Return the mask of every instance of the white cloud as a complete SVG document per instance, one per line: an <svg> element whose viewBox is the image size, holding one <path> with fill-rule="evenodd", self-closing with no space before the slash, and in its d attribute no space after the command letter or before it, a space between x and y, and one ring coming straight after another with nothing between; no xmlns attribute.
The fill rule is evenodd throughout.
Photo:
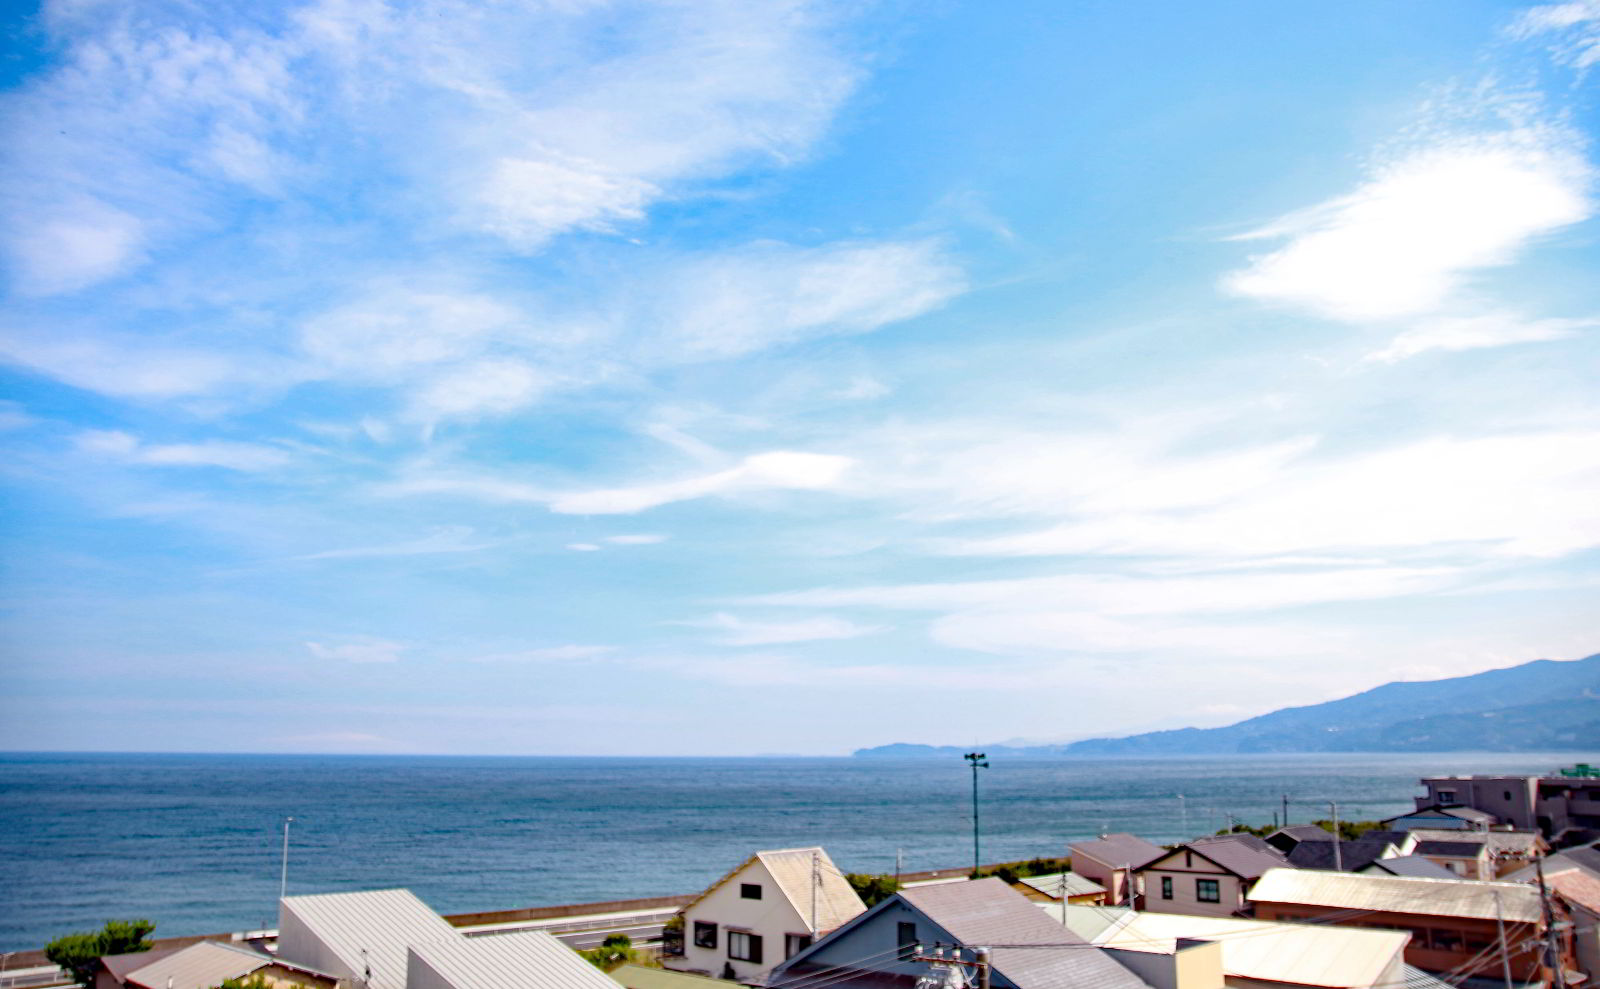
<svg viewBox="0 0 1600 989"><path fill-rule="evenodd" d="M966 289L965 275L935 240L833 244L809 249L765 242L739 250L687 259L647 286L643 303L660 328L649 343L652 352L669 361L724 358L821 336L867 332L932 311Z"/></svg>
<svg viewBox="0 0 1600 989"><path fill-rule="evenodd" d="M373 663L390 663L399 661L402 652L410 648L403 643L367 636L354 636L337 643L306 642L305 646L312 655L320 659L362 664Z"/></svg>
<svg viewBox="0 0 1600 989"><path fill-rule="evenodd" d="M855 638L883 631L882 626L865 626L832 616L821 616L793 621L762 622L749 620L727 613L720 612L708 618L678 623L691 627L706 629L716 633L716 641L724 645L741 647Z"/></svg>
<svg viewBox="0 0 1600 989"><path fill-rule="evenodd" d="M111 457L130 463L153 466L193 467L207 466L247 472L269 471L286 465L291 461L289 455L280 449L249 443L218 441L184 444L147 444L130 434L122 431L89 430L78 434L74 442L79 449L92 454Z"/></svg>
<svg viewBox="0 0 1600 989"><path fill-rule="evenodd" d="M499 358L479 360L451 368L426 381L415 393L412 406L417 415L428 422L448 417L457 418L511 413L532 404L551 384L549 378L530 365L514 359Z"/></svg>
<svg viewBox="0 0 1600 989"><path fill-rule="evenodd" d="M1457 138L1416 151L1383 167L1353 193L1282 218L1240 239L1288 241L1283 247L1259 257L1224 280L1224 289L1239 295L1297 305L1338 319L1359 320L1404 316L1434 311L1447 302L1472 271L1508 264L1536 237L1586 219L1594 212L1589 192L1595 173L1569 135L1551 128L1524 128L1496 135Z"/></svg>
<svg viewBox="0 0 1600 989"><path fill-rule="evenodd" d="M74 386L117 397L135 399L170 399L204 395L250 381L253 374L231 358L218 354L127 339L83 335L68 339L53 339L13 332L0 342L0 352L8 361L33 369Z"/></svg>
<svg viewBox="0 0 1600 989"><path fill-rule="evenodd" d="M1088 554L1229 557L1375 549L1402 550L1475 543L1478 552L1501 557L1555 557L1600 544L1600 434L1574 432L1430 440L1306 464L1267 478L1249 490L1204 511L1123 511L1107 505L1098 513L1040 531L951 542L945 548L957 554L1014 556Z"/></svg>
<svg viewBox="0 0 1600 989"><path fill-rule="evenodd" d="M938 618L929 631L936 642L952 647L1002 655L1097 653L1109 654L1154 651L1172 655L1196 653L1281 659L1297 655L1328 653L1342 636L1325 631L1288 630L1264 624L1238 625L1175 623L1144 616L1133 622L1087 612L1062 610L1037 612L1000 610L959 612Z"/></svg>
<svg viewBox="0 0 1600 989"><path fill-rule="evenodd" d="M41 204L13 213L5 245L15 264L18 285L25 295L51 295L70 292L126 272L143 260L144 228L137 217L85 195L74 202Z"/></svg>
<svg viewBox="0 0 1600 989"><path fill-rule="evenodd" d="M474 657L474 662L491 663L556 663L579 662L604 658L615 652L612 646L570 644L561 646L529 649Z"/></svg>
<svg viewBox="0 0 1600 989"><path fill-rule="evenodd" d="M550 502L551 511L564 514L630 514L667 504L711 496L768 490L825 490L836 487L852 461L841 456L791 451L775 451L746 457L734 468L684 480L560 495Z"/></svg>
<svg viewBox="0 0 1600 989"><path fill-rule="evenodd" d="M1366 361L1393 363L1433 350L1458 351L1564 339L1573 337L1583 330L1600 326L1600 319L1528 319L1512 313L1492 312L1471 316L1442 316L1426 319L1396 337L1385 348L1366 354Z"/></svg>
<svg viewBox="0 0 1600 989"><path fill-rule="evenodd" d="M820 588L747 597L736 602L750 606L819 608L872 607L893 610L945 612L1088 613L1103 616L1127 616L1247 613L1314 603L1376 599L1432 592L1451 585L1460 578L1456 571L1446 568L1369 567L1300 572L1232 573L1174 577L1084 574L989 580L880 585L849 588Z"/></svg>
<svg viewBox="0 0 1600 989"><path fill-rule="evenodd" d="M1555 56L1581 71L1600 63L1600 0L1573 0L1569 2L1536 6L1522 12L1511 25L1509 33L1514 37L1525 39L1556 33Z"/></svg>
<svg viewBox="0 0 1600 989"><path fill-rule="evenodd" d="M566 549L581 552L599 552L602 548L599 544L590 543L577 542L567 544Z"/></svg>
<svg viewBox="0 0 1600 989"><path fill-rule="evenodd" d="M521 314L508 305L481 294L418 291L380 286L363 299L331 309L305 321L299 338L306 354L320 365L340 373L368 379L385 380L408 376L420 369L478 357L495 339L515 332L524 323Z"/></svg>
<svg viewBox="0 0 1600 989"><path fill-rule="evenodd" d="M484 227L524 251L534 251L558 233L577 228L610 233L617 221L643 219L646 206L662 194L660 187L632 176L612 174L594 162L564 163L505 158L497 162L479 195Z"/></svg>
<svg viewBox="0 0 1600 989"><path fill-rule="evenodd" d="M616 545L653 545L662 543L668 540L668 536L661 534L622 534L605 537L605 542Z"/></svg>

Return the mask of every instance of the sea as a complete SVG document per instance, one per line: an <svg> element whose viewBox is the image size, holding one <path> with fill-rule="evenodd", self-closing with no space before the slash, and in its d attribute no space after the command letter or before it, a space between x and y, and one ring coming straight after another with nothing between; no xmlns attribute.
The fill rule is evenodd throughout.
<svg viewBox="0 0 1600 989"><path fill-rule="evenodd" d="M154 920L158 937L274 927L288 817L287 887L290 894L407 887L441 914L697 892L756 850L821 844L843 871L883 873L969 867L973 859L972 775L966 761L951 759L794 758L596 758L0 753L0 952L36 948L65 933L95 929L111 918ZM1421 775L1542 772L1594 758L1594 753L1458 753L1344 754L1069 759L997 758L978 772L979 851L985 863L1065 854L1067 842L1109 831L1130 831L1163 843L1216 831L1229 820L1269 825L1287 802L1290 823L1328 817L1333 802L1342 820L1376 820L1409 810Z"/></svg>

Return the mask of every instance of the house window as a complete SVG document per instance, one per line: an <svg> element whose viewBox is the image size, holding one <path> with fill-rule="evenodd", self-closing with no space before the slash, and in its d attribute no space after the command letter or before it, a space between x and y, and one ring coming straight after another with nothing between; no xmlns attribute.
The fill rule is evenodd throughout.
<svg viewBox="0 0 1600 989"><path fill-rule="evenodd" d="M910 960L916 953L918 942L915 922L899 922L897 926L897 942L900 950L898 956L899 960Z"/></svg>
<svg viewBox="0 0 1600 989"><path fill-rule="evenodd" d="M1456 792L1453 790L1437 790L1438 803L1445 805L1454 805L1456 801Z"/></svg>
<svg viewBox="0 0 1600 989"><path fill-rule="evenodd" d="M762 936L747 932L729 930L728 935L728 957L732 959L758 963L762 962Z"/></svg>
<svg viewBox="0 0 1600 989"><path fill-rule="evenodd" d="M762 899L762 888L760 884L742 883L740 889L740 895L742 899L758 900Z"/></svg>
<svg viewBox="0 0 1600 989"><path fill-rule="evenodd" d="M695 946L706 948L717 948L718 925L712 922L694 921L693 942Z"/></svg>
<svg viewBox="0 0 1600 989"><path fill-rule="evenodd" d="M1196 879L1196 897L1199 902L1220 903L1220 888L1218 880L1210 879Z"/></svg>
<svg viewBox="0 0 1600 989"><path fill-rule="evenodd" d="M1504 800L1508 802L1511 801L1512 797L1511 791L1506 790L1503 795Z"/></svg>
<svg viewBox="0 0 1600 989"><path fill-rule="evenodd" d="M809 947L813 943L810 934L786 934L785 939L785 957L790 958Z"/></svg>
<svg viewBox="0 0 1600 989"><path fill-rule="evenodd" d="M1173 877L1164 875L1161 879L1161 898L1165 900L1169 900L1173 899Z"/></svg>

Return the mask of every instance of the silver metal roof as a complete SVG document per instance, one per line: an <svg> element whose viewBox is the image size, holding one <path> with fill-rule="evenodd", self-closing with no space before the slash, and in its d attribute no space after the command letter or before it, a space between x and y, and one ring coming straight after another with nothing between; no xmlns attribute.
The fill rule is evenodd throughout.
<svg viewBox="0 0 1600 989"><path fill-rule="evenodd" d="M1074 933L1043 915L1038 906L995 877L965 883L903 890L898 896L965 946L1025 945L1038 947L1002 947L992 951L993 968L1020 989L1150 989L1140 978Z"/></svg>
<svg viewBox="0 0 1600 989"><path fill-rule="evenodd" d="M616 989L618 984L554 937L544 932L530 931L509 934L468 937L457 934L449 938L411 946L407 972L424 965L455 989Z"/></svg>
<svg viewBox="0 0 1600 989"><path fill-rule="evenodd" d="M172 989L212 989L224 980L241 978L275 962L271 956L217 941L203 941L171 953L127 974L124 981L132 985L154 989L167 989L169 977Z"/></svg>
<svg viewBox="0 0 1600 989"><path fill-rule="evenodd" d="M1280 868L1267 871L1247 895L1252 902L1317 905L1334 908L1495 920L1501 910L1506 921L1530 923L1541 919L1538 890L1516 883L1356 874Z"/></svg>
<svg viewBox="0 0 1600 989"><path fill-rule="evenodd" d="M281 910L297 918L358 979L369 966L372 974L368 989L405 989L409 946L462 936L407 889L386 890L287 897L280 901ZM286 961L314 964L314 960L285 957Z"/></svg>
<svg viewBox="0 0 1600 989"><path fill-rule="evenodd" d="M1058 899L1061 898L1064 878L1067 897L1090 895L1105 892L1105 887L1074 872L1067 872L1038 876L1020 877L1018 882L1042 893Z"/></svg>

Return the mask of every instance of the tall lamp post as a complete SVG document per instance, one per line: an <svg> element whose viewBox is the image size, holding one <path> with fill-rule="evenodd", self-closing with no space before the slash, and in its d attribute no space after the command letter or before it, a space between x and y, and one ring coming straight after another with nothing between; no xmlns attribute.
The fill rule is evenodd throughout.
<svg viewBox="0 0 1600 989"><path fill-rule="evenodd" d="M296 820L291 816L285 818L283 826L282 859L280 885L280 900L286 896L287 878L287 868L290 826Z"/></svg>
<svg viewBox="0 0 1600 989"><path fill-rule="evenodd" d="M981 863L979 837L978 768L989 768L985 753L971 752L963 756L971 764L972 774L973 839L974 853L974 861L973 878L977 878Z"/></svg>

